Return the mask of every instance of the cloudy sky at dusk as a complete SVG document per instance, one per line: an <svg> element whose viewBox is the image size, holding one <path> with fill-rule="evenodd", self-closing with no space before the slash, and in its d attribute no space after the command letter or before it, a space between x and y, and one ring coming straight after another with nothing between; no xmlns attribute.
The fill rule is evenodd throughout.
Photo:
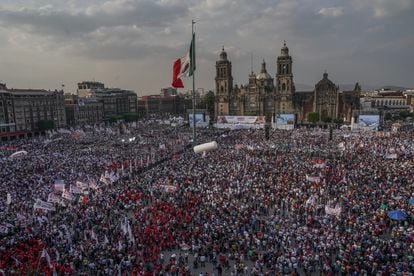
<svg viewBox="0 0 414 276"><path fill-rule="evenodd" d="M414 0L204 0L69 0L63 1L41 0L0 0L0 80L7 83L9 87L56 89L64 83L66 92L75 92L77 82L84 80L99 80L110 86L135 90L140 95L158 93L160 88L169 86L171 82L171 67L174 59L186 53L191 35L191 18L197 19L197 87L214 88L215 62L223 44L233 65L234 82L238 84L246 83L250 67L251 52L254 58L254 70L258 72L262 58L266 60L269 73L274 77L277 57L285 39L294 60L293 71L296 83L314 85L322 76L324 69L328 71L331 80L337 83L359 83L374 85L397 85L414 87L413 69L414 65Z"/></svg>

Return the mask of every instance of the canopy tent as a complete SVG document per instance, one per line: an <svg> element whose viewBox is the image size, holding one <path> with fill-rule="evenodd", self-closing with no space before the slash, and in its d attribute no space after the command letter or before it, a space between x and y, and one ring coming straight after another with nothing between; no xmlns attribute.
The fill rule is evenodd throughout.
<svg viewBox="0 0 414 276"><path fill-rule="evenodd" d="M388 217L393 220L399 221L403 221L406 220L407 216L408 215L404 212L400 210L396 210L388 212Z"/></svg>

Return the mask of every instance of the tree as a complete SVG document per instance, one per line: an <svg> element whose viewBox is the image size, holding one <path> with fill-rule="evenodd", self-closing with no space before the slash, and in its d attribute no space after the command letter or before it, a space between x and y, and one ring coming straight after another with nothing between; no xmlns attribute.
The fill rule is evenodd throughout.
<svg viewBox="0 0 414 276"><path fill-rule="evenodd" d="M118 122L118 121L123 119L123 116L119 115L114 115L109 118L109 122L113 123Z"/></svg>
<svg viewBox="0 0 414 276"><path fill-rule="evenodd" d="M127 113L122 116L125 122L130 122L137 121L139 117L139 115L137 113Z"/></svg>
<svg viewBox="0 0 414 276"><path fill-rule="evenodd" d="M52 120L40 120L37 125L38 125L38 129L41 131L50 130L48 129L53 129L54 127L54 121Z"/></svg>
<svg viewBox="0 0 414 276"><path fill-rule="evenodd" d="M215 98L214 92L213 91L208 91L204 97L204 101L206 104L206 108L208 112L210 115L214 114Z"/></svg>
<svg viewBox="0 0 414 276"><path fill-rule="evenodd" d="M319 121L319 113L315 112L312 112L308 114L308 122L315 124L316 123Z"/></svg>
<svg viewBox="0 0 414 276"><path fill-rule="evenodd" d="M338 119L334 119L333 122L338 125L342 125L344 122L342 118L336 118Z"/></svg>
<svg viewBox="0 0 414 276"><path fill-rule="evenodd" d="M388 121L392 120L392 116L391 113L386 113L384 117L385 122L386 121Z"/></svg>
<svg viewBox="0 0 414 276"><path fill-rule="evenodd" d="M325 123L331 123L332 122L332 118L328 117L324 117L323 119L322 117L322 121Z"/></svg>
<svg viewBox="0 0 414 276"><path fill-rule="evenodd" d="M403 110L405 111L401 111L399 114L399 116L403 119L404 119L410 116L410 112L407 110Z"/></svg>

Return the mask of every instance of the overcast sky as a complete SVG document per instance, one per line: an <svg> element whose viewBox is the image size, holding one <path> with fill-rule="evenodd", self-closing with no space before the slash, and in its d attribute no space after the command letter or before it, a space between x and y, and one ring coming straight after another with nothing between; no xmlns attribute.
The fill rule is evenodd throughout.
<svg viewBox="0 0 414 276"><path fill-rule="evenodd" d="M67 92L75 92L77 82L88 80L102 81L108 86L135 90L139 95L159 93L160 88L170 86L172 61L186 53L191 36L191 18L197 20L197 66L196 86L208 89L214 88L215 62L223 44L233 65L234 83L241 84L248 82L251 52L254 58L254 71L259 71L262 59L266 59L269 73L275 76L276 58L285 39L293 57L293 70L295 83L313 85L321 79L324 69L328 71L330 79L336 83L354 83L358 80L361 84L414 86L414 0L199 0L67 0L63 1L41 0L0 0L0 80L7 83L8 87L59 89L63 83ZM190 89L191 80L186 80L186 86Z"/></svg>

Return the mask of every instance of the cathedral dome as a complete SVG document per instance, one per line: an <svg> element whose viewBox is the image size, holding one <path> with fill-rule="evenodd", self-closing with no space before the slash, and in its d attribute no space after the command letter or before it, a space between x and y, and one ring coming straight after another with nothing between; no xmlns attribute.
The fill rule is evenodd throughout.
<svg viewBox="0 0 414 276"><path fill-rule="evenodd" d="M323 75L323 77L316 85L316 87L320 87L324 86L325 87L336 87L336 86L328 77L328 73L325 71Z"/></svg>
<svg viewBox="0 0 414 276"><path fill-rule="evenodd" d="M266 64L264 60L263 59L262 66L260 73L259 73L256 78L259 80L265 80L272 79L272 78L267 72L266 68Z"/></svg>
<svg viewBox="0 0 414 276"><path fill-rule="evenodd" d="M224 45L220 54L220 60L227 60L227 54L224 49Z"/></svg>

